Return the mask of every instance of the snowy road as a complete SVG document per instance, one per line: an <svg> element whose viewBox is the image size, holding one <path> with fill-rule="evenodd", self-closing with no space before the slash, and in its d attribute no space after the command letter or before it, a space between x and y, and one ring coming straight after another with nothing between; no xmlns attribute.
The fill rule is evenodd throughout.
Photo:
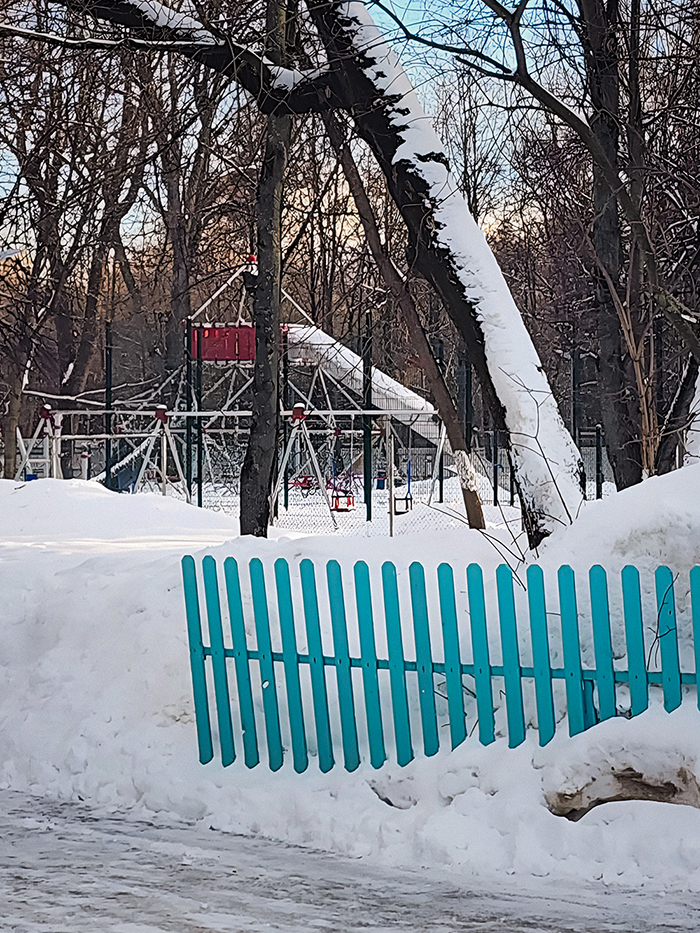
<svg viewBox="0 0 700 933"><path fill-rule="evenodd" d="M526 893L505 885L498 894L436 872L399 871L255 838L227 835L180 824L137 822L117 815L97 816L84 805L61 803L0 791L0 929L22 933L101 933L157 933L163 931L194 933L283 930L292 933L310 931L418 931L422 933L548 931L587 933L696 930L700 925L700 909L692 907L693 896L586 888L572 893L544 883Z"/></svg>

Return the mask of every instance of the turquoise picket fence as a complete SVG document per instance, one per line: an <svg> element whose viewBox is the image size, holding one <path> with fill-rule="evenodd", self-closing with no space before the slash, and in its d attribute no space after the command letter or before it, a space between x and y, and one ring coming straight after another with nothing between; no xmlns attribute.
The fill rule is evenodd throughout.
<svg viewBox="0 0 700 933"><path fill-rule="evenodd" d="M211 555L203 558L201 570L209 645L205 645L195 560L187 555L182 564L200 762L213 760L214 746L209 690L212 685L222 765L231 765L242 747L244 764L251 768L261 763L261 724L270 769L279 770L290 745L294 770L304 772L310 763L309 738L321 772L333 768L340 748L346 770L358 768L364 750L375 769L386 762L388 743L400 766L412 761L418 734L426 757L438 752L443 726L454 750L477 727L480 743L487 745L496 738L495 686L505 695L505 728L511 748L523 743L526 735L525 680L534 683L534 710L540 745L546 745L556 732L555 682L564 681L565 716L571 736L618 714L619 685L626 685L624 716L637 716L649 706L649 685L659 685L667 712L681 705L684 684L697 684L695 672L681 672L673 574L664 566L655 572L655 618L646 621L652 643L647 651L640 573L630 565L621 570L621 611L625 644L626 670L615 666L606 570L596 565L588 573L594 668L583 667L575 576L569 565L558 569L558 612L547 612L543 571L535 564L526 571L529 666L521 664L522 635L517 619L513 572L505 564L496 570L498 627L489 635L483 574L478 564L467 566L468 633L459 633L454 567L444 562L437 569L438 624L431 631L425 569L416 561L407 569L414 660L405 657L397 570L390 561L381 565L383 630L377 629L368 566L363 561L353 565L354 593L359 651L351 653L342 570L334 559L326 563L326 641L332 640L332 654L324 654L320 602L314 563L304 559L299 567L304 627L297 629L289 564L282 558L274 563L277 614L272 630L265 575L260 559L250 560L249 574L255 647L249 647L238 563L232 557L224 560L223 573L228 613L223 613L217 566ZM700 663L700 566L689 572L695 671ZM472 662L463 664L460 634L470 636ZM495 630L500 638L501 664L490 663ZM562 667L551 666L553 638L561 648ZM474 723L468 722L464 699L471 698ZM386 657L377 657L377 634L386 646ZM303 633L306 651L298 651L298 631ZM273 650L273 629L282 651ZM389 719L393 742L386 742ZM555 632L548 616L555 617Z"/></svg>

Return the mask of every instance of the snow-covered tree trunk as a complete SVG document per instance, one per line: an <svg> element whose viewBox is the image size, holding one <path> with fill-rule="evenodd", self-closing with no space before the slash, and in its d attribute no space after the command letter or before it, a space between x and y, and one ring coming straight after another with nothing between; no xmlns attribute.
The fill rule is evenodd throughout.
<svg viewBox="0 0 700 933"><path fill-rule="evenodd" d="M336 63L336 90L363 139L368 143L384 172L392 194L408 227L415 267L434 285L451 317L465 339L496 425L507 432L515 477L523 506L529 540L533 547L558 526L572 523L582 503L581 458L562 420L536 350L495 259L449 171L444 149L395 54L387 45L362 2L337 2L309 7L331 63Z"/></svg>

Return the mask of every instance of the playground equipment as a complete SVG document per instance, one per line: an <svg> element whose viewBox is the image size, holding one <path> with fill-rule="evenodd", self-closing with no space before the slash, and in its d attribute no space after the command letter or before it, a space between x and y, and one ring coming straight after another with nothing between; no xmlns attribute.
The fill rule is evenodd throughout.
<svg viewBox="0 0 700 933"><path fill-rule="evenodd" d="M334 528L337 529L337 522L328 493L325 481L321 472L316 454L306 423L306 413L303 405L297 402L292 409L292 429L282 459L277 479L270 498L271 506L275 503L281 487L292 450L298 436L306 446L313 468L313 474L324 496Z"/></svg>
<svg viewBox="0 0 700 933"><path fill-rule="evenodd" d="M14 479L19 481L30 462L41 463L45 468L49 477L56 478L62 477L60 462L60 442L62 414L54 412L50 404L43 404L40 409L38 422L35 431L26 446L18 430L18 445L21 452L21 460ZM34 448L38 441L42 441L42 456L34 457Z"/></svg>
<svg viewBox="0 0 700 933"><path fill-rule="evenodd" d="M142 485L147 469L152 465L161 475L161 487L163 496L167 496L168 470L168 450L169 448L180 481L185 492L186 500L189 504L191 500L190 494L182 468L173 436L168 423L168 414L166 405L157 405L155 412L155 423L147 444L140 470L134 485L133 492L138 492ZM158 464L152 462L152 455L155 444L160 438L160 460Z"/></svg>

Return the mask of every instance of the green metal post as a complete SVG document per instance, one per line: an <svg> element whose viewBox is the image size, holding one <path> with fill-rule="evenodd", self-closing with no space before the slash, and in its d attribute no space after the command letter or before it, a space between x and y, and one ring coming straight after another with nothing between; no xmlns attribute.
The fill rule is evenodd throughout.
<svg viewBox="0 0 700 933"><path fill-rule="evenodd" d="M372 496L373 482L372 459L372 442L371 435L372 423L371 416L366 413L363 417L363 458L364 492L366 511L366 521L372 521ZM362 354L363 382L363 408L366 412L372 407L372 322L371 313L369 310L366 314L366 331L361 344Z"/></svg>
<svg viewBox="0 0 700 933"><path fill-rule="evenodd" d="M203 504L203 421L201 416L202 408L202 329L199 325L197 335L196 387L197 419L196 425L197 439L197 505L201 508Z"/></svg>
<svg viewBox="0 0 700 933"><path fill-rule="evenodd" d="M105 405L106 409L105 418L105 432L106 436L105 445L105 488L112 489L112 447L111 443L112 423L112 321L107 320L105 324Z"/></svg>
<svg viewBox="0 0 700 933"><path fill-rule="evenodd" d="M186 342L185 351L186 373L186 392L185 411L190 412L193 404L192 383L192 336L193 332L192 321L188 316L186 323ZM192 480L192 421L190 415L185 415L186 431L185 449L186 471L186 481L188 496L191 502Z"/></svg>

